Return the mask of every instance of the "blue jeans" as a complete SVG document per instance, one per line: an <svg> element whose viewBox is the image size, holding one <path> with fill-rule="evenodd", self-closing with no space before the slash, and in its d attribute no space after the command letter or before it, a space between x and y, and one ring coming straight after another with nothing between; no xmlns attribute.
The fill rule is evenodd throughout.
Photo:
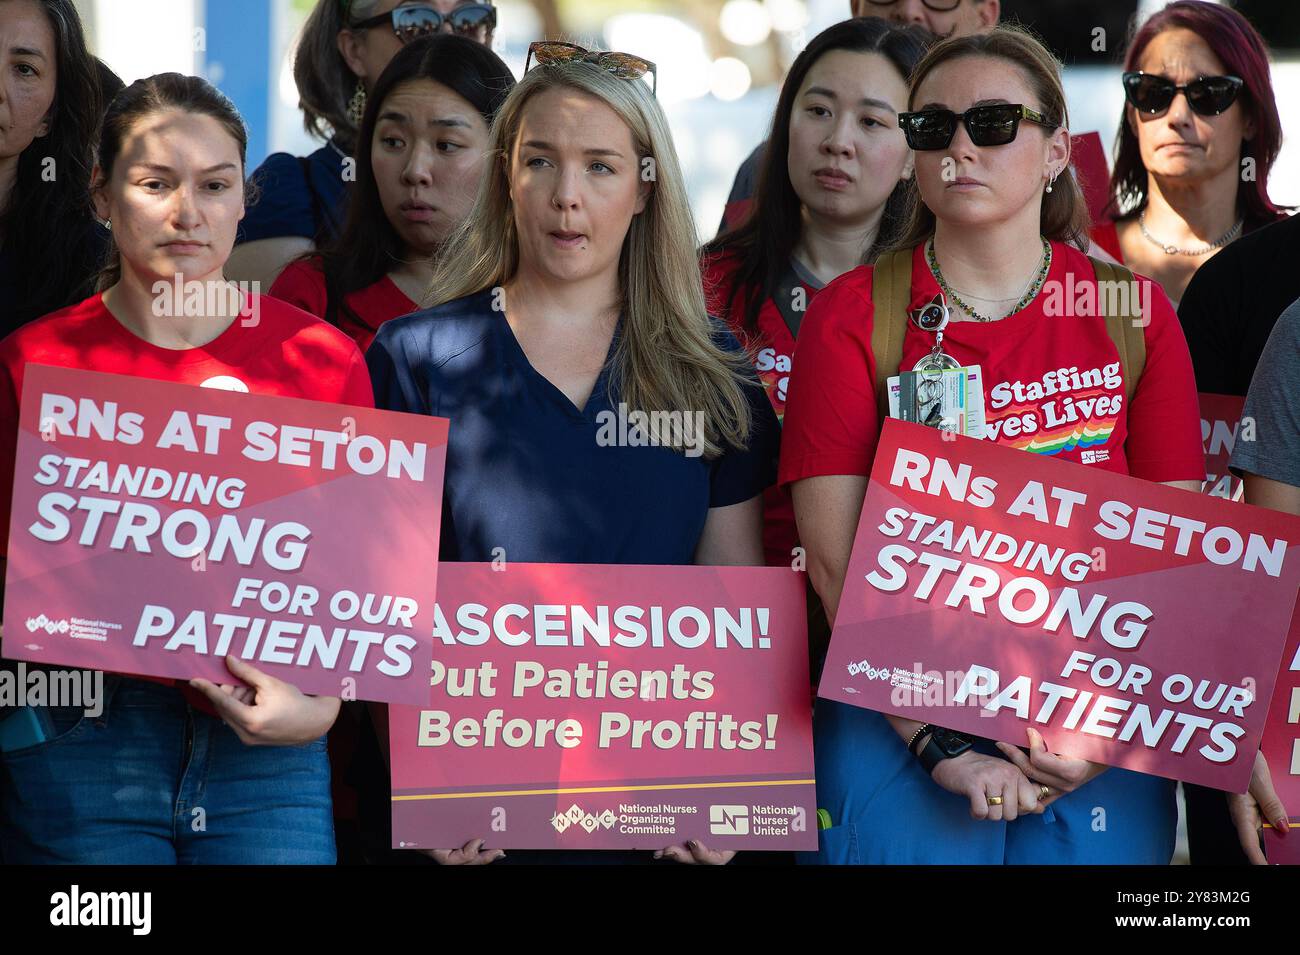
<svg viewBox="0 0 1300 955"><path fill-rule="evenodd" d="M48 741L0 755L0 854L8 864L334 864L335 854L329 767L324 738L296 747L245 746L225 723L190 706L177 688L106 674L104 709L99 717L87 717L74 708L49 708L56 734Z"/></svg>

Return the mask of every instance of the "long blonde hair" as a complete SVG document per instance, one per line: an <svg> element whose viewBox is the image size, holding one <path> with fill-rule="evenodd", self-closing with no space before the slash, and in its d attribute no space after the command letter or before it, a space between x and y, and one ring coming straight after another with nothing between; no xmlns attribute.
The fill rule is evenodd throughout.
<svg viewBox="0 0 1300 955"><path fill-rule="evenodd" d="M742 387L747 363L742 353L725 353L713 343L696 250L696 231L668 123L644 81L620 79L587 62L541 64L528 72L502 104L493 123L485 170L473 208L445 245L423 305L432 306L504 285L516 275L519 252L507 167L527 103L538 94L557 88L573 89L603 101L618 114L631 131L643 177L649 171L653 186L644 210L633 217L618 264L622 329L612 362L611 388L616 382L627 408L646 412L655 441L684 451L684 438L653 412L703 413L704 456L720 456L724 444L743 449L751 432L749 406Z"/></svg>

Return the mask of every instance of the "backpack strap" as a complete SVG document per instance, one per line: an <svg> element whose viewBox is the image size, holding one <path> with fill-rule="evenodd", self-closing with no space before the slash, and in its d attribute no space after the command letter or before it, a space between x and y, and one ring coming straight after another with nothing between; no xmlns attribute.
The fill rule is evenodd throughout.
<svg viewBox="0 0 1300 955"><path fill-rule="evenodd" d="M1090 257L1098 285L1097 292L1098 309L1103 311L1108 333L1118 352L1127 401L1131 403L1145 366L1146 350L1144 330L1145 320L1141 313L1137 284L1132 272L1124 266ZM1114 290L1112 295L1104 293L1106 287ZM1115 305L1109 310L1106 305Z"/></svg>
<svg viewBox="0 0 1300 955"><path fill-rule="evenodd" d="M875 370L875 383L878 417L882 419L888 416L888 379L898 374L902 359L903 345L908 319L907 310L911 294L913 249L900 249L880 255L873 267L872 290L873 318L871 341Z"/></svg>

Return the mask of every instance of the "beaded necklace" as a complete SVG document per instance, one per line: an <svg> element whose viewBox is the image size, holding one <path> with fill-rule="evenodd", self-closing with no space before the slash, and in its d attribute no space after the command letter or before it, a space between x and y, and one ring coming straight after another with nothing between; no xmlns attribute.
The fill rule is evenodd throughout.
<svg viewBox="0 0 1300 955"><path fill-rule="evenodd" d="M982 315L964 302L944 279L940 270L934 250L933 238L926 245L926 258L932 274L940 288L951 302L971 316L974 321L987 323L996 320L991 317ZM1050 243L1044 237L1043 241L1043 258L1040 266L1031 279L1029 287L1006 317L1010 317L1028 306L1037 295L1050 271L1052 259L1052 251Z"/></svg>

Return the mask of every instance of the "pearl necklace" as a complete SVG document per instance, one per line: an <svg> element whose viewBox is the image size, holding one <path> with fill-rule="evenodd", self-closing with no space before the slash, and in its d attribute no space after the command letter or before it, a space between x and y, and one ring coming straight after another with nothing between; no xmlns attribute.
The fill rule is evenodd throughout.
<svg viewBox="0 0 1300 955"><path fill-rule="evenodd" d="M1152 235L1147 229L1145 222L1146 210L1142 210L1139 217L1139 223L1141 234L1152 244L1160 248L1167 255L1175 255L1198 256L1207 254L1220 248L1234 240L1240 233L1244 224L1244 219L1238 219L1231 229L1217 240L1198 249L1185 249L1164 243Z"/></svg>
<svg viewBox="0 0 1300 955"><path fill-rule="evenodd" d="M984 316L965 303L943 278L934 249L933 238L926 245L926 258L933 276L942 291L958 308L970 315L973 320L986 323L997 320L990 316ZM1043 258L1039 268L1031 277L1029 286L1011 311L1003 318L1012 316L1027 307L1037 295L1050 271L1052 259L1052 251L1050 243L1044 237L1043 242ZM990 302L1010 301L989 299Z"/></svg>

